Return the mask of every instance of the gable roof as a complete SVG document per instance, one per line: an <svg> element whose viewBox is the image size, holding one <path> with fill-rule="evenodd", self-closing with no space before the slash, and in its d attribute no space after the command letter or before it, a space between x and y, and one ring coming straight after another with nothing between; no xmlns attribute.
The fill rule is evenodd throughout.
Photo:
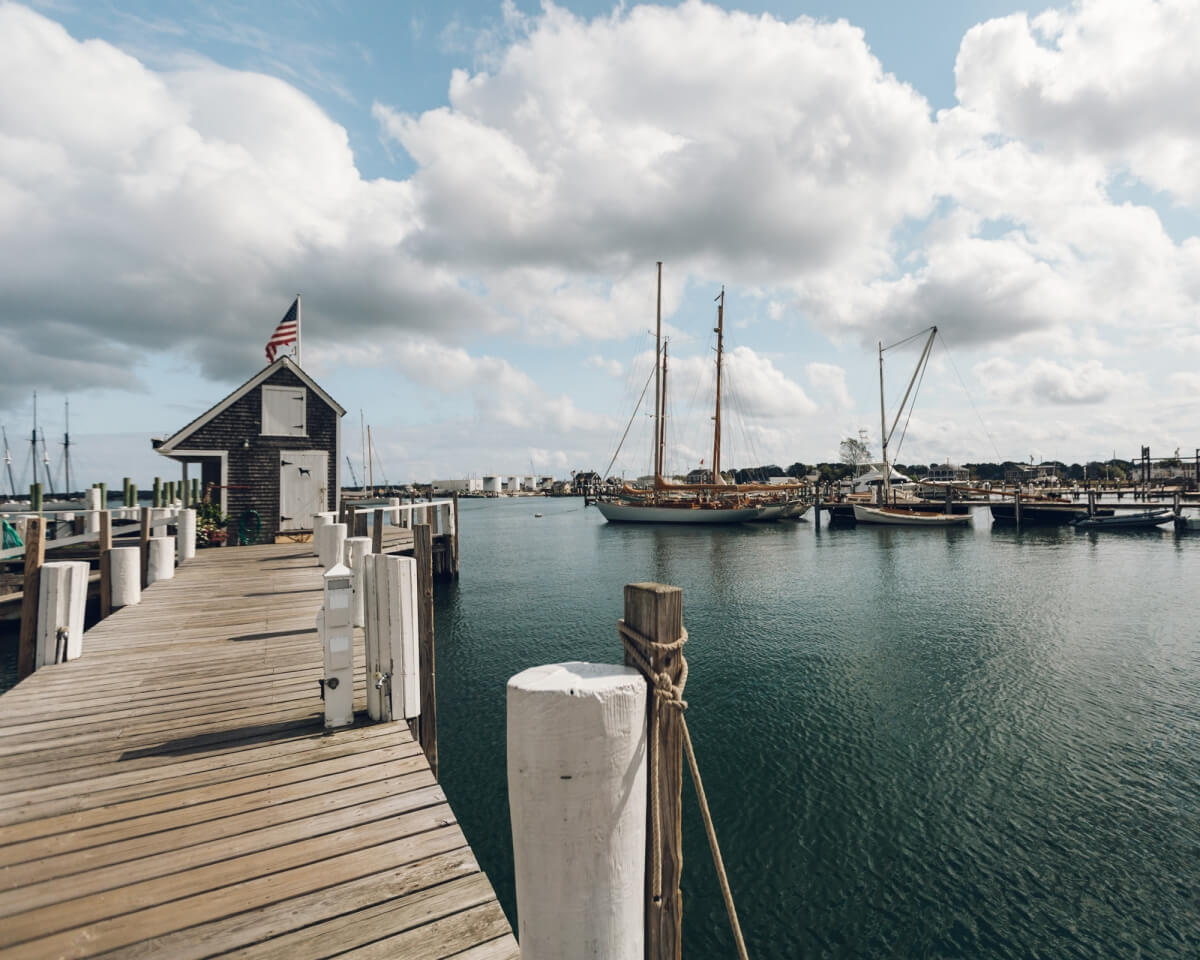
<svg viewBox="0 0 1200 960"><path fill-rule="evenodd" d="M341 417L347 412L335 401L306 373L288 356L283 356L264 368L229 395L157 446L156 451L167 456L180 444L202 427L206 425L236 402L268 379L281 368L286 368L294 374L311 390L315 393Z"/></svg>

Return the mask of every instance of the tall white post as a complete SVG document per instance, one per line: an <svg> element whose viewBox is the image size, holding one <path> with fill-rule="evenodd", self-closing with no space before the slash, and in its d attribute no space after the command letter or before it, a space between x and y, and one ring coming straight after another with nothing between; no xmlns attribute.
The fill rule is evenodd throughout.
<svg viewBox="0 0 1200 960"><path fill-rule="evenodd" d="M367 554L364 559L364 595L365 621L364 640L366 664L368 714L375 720L396 720L420 716L420 696L417 593L417 571L415 558L390 555Z"/></svg>
<svg viewBox="0 0 1200 960"><path fill-rule="evenodd" d="M326 525L333 522L337 518L334 512L320 512L313 515L313 528L312 545L313 555L319 557L320 555L320 545L321 541L320 534L321 529Z"/></svg>
<svg viewBox="0 0 1200 960"><path fill-rule="evenodd" d="M196 547L196 512L191 507L179 510L177 528L177 540L178 558L181 563L194 558Z"/></svg>
<svg viewBox="0 0 1200 960"><path fill-rule="evenodd" d="M319 557L320 566L326 570L336 564L340 564L343 556L343 547L347 533L347 525L343 523L330 523L323 525L320 532Z"/></svg>
<svg viewBox="0 0 1200 960"><path fill-rule="evenodd" d="M161 580L173 579L175 571L175 538L167 536L156 536L150 538L147 574L147 584L150 585Z"/></svg>
<svg viewBox="0 0 1200 960"><path fill-rule="evenodd" d="M642 960L644 952L644 911L646 833L646 681L636 669L614 665L573 662L532 667L509 679L507 690L507 764L521 952L523 960L567 960L602 957L612 960Z"/></svg>
<svg viewBox="0 0 1200 960"><path fill-rule="evenodd" d="M353 601L352 606L352 624L357 627L365 627L364 610L364 578L365 558L371 551L372 541L370 537L348 537L344 542L343 562L352 572Z"/></svg>
<svg viewBox="0 0 1200 960"><path fill-rule="evenodd" d="M324 575L324 603L316 618L317 626L322 641L325 673L323 687L326 729L335 729L353 724L353 631L350 619L351 597L350 570L340 563L335 563L327 569Z"/></svg>
<svg viewBox="0 0 1200 960"><path fill-rule="evenodd" d="M141 582L140 563L140 548L133 546L112 548L109 552L110 563L111 589L110 599L113 610L125 606L140 603Z"/></svg>
<svg viewBox="0 0 1200 960"><path fill-rule="evenodd" d="M100 499L100 488L93 487L85 491L85 498L87 511L85 526L85 531L89 533L99 533L100 522L98 510L102 509Z"/></svg>
<svg viewBox="0 0 1200 960"><path fill-rule="evenodd" d="M35 668L75 659L81 655L89 569L87 561L55 561L41 566L36 637Z"/></svg>

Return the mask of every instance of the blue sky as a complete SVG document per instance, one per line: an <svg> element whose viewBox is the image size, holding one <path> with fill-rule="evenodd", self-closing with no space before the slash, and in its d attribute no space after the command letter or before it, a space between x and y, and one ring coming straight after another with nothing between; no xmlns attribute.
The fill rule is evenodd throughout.
<svg viewBox="0 0 1200 960"><path fill-rule="evenodd" d="M260 367L264 341L297 290L304 296L305 366L347 409L347 447L353 447L362 410L390 480L605 467L648 369L656 259L663 259L672 368L672 465L683 471L705 456L714 296L726 286L730 386L728 465L836 459L838 440L865 427L878 445L877 344L937 322L943 332L899 459L1093 458L1195 447L1200 251L1194 159L1200 124L1194 102L1200 22L1195 3L1112 0L1021 8L1008 3L453 4L243 3L75 3L1 4L0 217L0 422L7 428L20 483L34 388L48 434L61 433L63 397L70 394L74 473L88 480L171 472L149 449L149 436L174 431ZM649 425L640 416L615 470L644 471ZM888 358L889 407L902 391L915 354Z"/></svg>

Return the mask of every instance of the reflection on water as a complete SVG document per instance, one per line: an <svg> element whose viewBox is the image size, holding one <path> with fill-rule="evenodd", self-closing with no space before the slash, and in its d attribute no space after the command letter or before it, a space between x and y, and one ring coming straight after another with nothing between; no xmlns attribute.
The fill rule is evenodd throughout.
<svg viewBox="0 0 1200 960"><path fill-rule="evenodd" d="M620 660L616 626L625 582L656 580L682 586L689 637L689 721L752 956L1185 957L1200 955L1200 917L1196 903L1200 842L1200 649L1195 641L1193 587L1200 565L1200 536L1080 534L1070 528L992 528L985 510L957 529L836 528L804 522L707 529L608 524L576 500L538 501L536 509L518 501L463 502L463 579L438 600L439 715L443 782L484 867L512 915L514 899L504 769L504 683L525 666L565 659ZM733 951L690 787L685 787L685 955L728 956Z"/></svg>

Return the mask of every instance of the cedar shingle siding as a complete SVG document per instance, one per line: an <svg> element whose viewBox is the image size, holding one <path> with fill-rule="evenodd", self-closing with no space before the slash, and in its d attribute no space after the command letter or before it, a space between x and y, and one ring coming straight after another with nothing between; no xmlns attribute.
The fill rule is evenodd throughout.
<svg viewBox="0 0 1200 960"><path fill-rule="evenodd" d="M327 455L327 486L325 510L335 510L337 499L337 436L340 411L330 405L288 366L283 365L208 422L187 435L178 445L184 449L227 451L228 468L226 504L231 518L229 544L237 543L239 518L247 511L256 511L262 521L258 542L272 542L280 527L280 451L324 451ZM306 398L306 436L266 436L262 434L262 386L283 386L304 389ZM206 461L200 471L203 482L219 482L219 465L215 459ZM213 491L213 500L219 500L218 491ZM197 465L188 468L196 476Z"/></svg>

